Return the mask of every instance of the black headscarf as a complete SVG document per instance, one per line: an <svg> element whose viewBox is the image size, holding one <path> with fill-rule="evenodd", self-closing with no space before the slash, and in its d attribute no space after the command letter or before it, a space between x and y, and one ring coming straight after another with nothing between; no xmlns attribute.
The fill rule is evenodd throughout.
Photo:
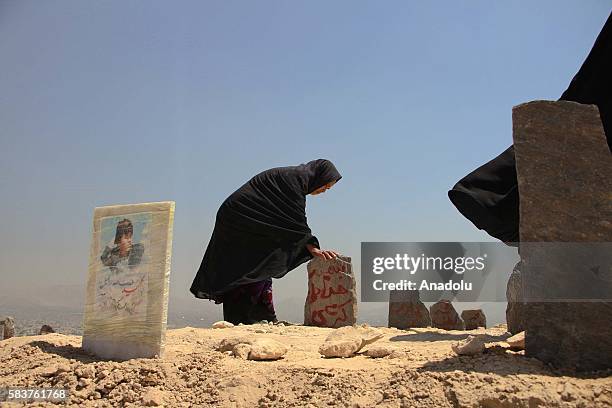
<svg viewBox="0 0 612 408"><path fill-rule="evenodd" d="M502 241L515 243L519 241L519 200L514 149L512 145L498 156L461 179L448 193L450 199L460 212L476 226ZM585 104L594 104L598 106L604 130L607 136L608 146L612 152L612 13L608 18L591 51L580 69L560 99Z"/></svg>
<svg viewBox="0 0 612 408"><path fill-rule="evenodd" d="M218 210L214 230L200 267L190 289L196 297L223 302L223 294L238 286L271 278L279 278L313 257L305 246L309 243L319 248L319 242L308 227L305 213L306 195L330 182L337 181L342 177L333 164L324 158L296 166L272 168L256 175L228 197Z"/></svg>

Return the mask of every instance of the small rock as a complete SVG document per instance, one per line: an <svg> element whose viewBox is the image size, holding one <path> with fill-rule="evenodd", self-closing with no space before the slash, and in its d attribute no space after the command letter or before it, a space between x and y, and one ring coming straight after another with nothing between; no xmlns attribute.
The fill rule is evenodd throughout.
<svg viewBox="0 0 612 408"><path fill-rule="evenodd" d="M319 353L325 357L331 358L334 357L350 357L356 353L360 349L361 341L357 339L351 339L347 340L325 341L319 348Z"/></svg>
<svg viewBox="0 0 612 408"><path fill-rule="evenodd" d="M142 397L142 401L143 405L148 406L162 406L164 403L164 393L160 390L152 388L147 390Z"/></svg>
<svg viewBox="0 0 612 408"><path fill-rule="evenodd" d="M395 348L384 346L374 346L376 347L372 347L368 348L365 352L365 356L366 355L372 358L380 358L385 357L391 354L395 351Z"/></svg>
<svg viewBox="0 0 612 408"><path fill-rule="evenodd" d="M66 364L60 364L56 369L56 374L60 374L66 372L70 372L71 370L70 366Z"/></svg>
<svg viewBox="0 0 612 408"><path fill-rule="evenodd" d="M525 348L525 332L523 331L507 339L506 338L506 343L509 345L512 350L524 350Z"/></svg>
<svg viewBox="0 0 612 408"><path fill-rule="evenodd" d="M222 352L228 352L241 358L245 358L245 354L249 360L274 360L279 359L285 355L287 351L287 347L283 344L275 340L267 338L255 338L243 336L223 339L216 349Z"/></svg>
<svg viewBox="0 0 612 408"><path fill-rule="evenodd" d="M50 326L45 324L46 325L42 325L41 329L39 331L39 335L43 335L51 333L55 333L54 329Z"/></svg>
<svg viewBox="0 0 612 408"><path fill-rule="evenodd" d="M214 323L213 322L212 328L215 329L229 328L234 327L234 324L230 322L224 321L218 321Z"/></svg>
<svg viewBox="0 0 612 408"><path fill-rule="evenodd" d="M95 372L95 367L91 365L87 365L79 367L75 370L75 374L80 378L95 378L96 370Z"/></svg>
<svg viewBox="0 0 612 408"><path fill-rule="evenodd" d="M245 344L237 344L233 349L233 355L239 358L246 360L249 358L249 354L251 350L251 345Z"/></svg>
<svg viewBox="0 0 612 408"><path fill-rule="evenodd" d="M372 343L382 338L383 334L372 328L360 326L346 326L335 330L329 334L325 341L319 348L319 353L328 358L335 357L348 357L352 356L362 348L367 345Z"/></svg>
<svg viewBox="0 0 612 408"><path fill-rule="evenodd" d="M250 344L253 340L251 337L244 336L240 337L231 337L222 339L220 343L217 347L218 351L225 352L229 351L232 352L235 346L242 343L245 344Z"/></svg>
<svg viewBox="0 0 612 408"><path fill-rule="evenodd" d="M484 336L476 336L470 335L466 340L456 343L451 346L452 350L458 355L475 355L483 353L485 349Z"/></svg>
<svg viewBox="0 0 612 408"><path fill-rule="evenodd" d="M283 344L277 341L272 339L262 338L263 339L258 339L251 344L251 349L247 359L252 360L276 360L282 358L287 352L287 347Z"/></svg>

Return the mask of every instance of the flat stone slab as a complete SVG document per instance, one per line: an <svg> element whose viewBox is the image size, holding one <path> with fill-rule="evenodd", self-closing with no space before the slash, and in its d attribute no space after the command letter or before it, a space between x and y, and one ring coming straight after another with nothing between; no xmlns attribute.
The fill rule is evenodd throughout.
<svg viewBox="0 0 612 408"><path fill-rule="evenodd" d="M585 371L612 368L612 326L609 321L612 314L612 249L612 158L596 106L567 102L536 101L513 107L513 132L520 202L520 230L523 288L526 304L524 325L525 333L525 354L557 366Z"/></svg>
<svg viewBox="0 0 612 408"><path fill-rule="evenodd" d="M99 207L94 210L93 233L91 244L84 319L83 349L102 358L119 360L160 357L163 353L166 327L174 206L174 202L161 202L139 204Z"/></svg>
<svg viewBox="0 0 612 408"><path fill-rule="evenodd" d="M304 311L304 325L335 328L355 325L357 318L357 300L355 280L350 257L341 256L335 259L329 260L317 258L310 261L307 266L308 276L308 291Z"/></svg>

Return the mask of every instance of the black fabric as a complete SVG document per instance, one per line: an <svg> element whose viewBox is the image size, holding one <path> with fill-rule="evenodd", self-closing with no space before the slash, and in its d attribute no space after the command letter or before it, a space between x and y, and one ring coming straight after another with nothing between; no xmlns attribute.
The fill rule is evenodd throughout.
<svg viewBox="0 0 612 408"><path fill-rule="evenodd" d="M196 297L223 302L223 294L241 285L257 282L270 278L279 278L313 257L306 247L307 243L319 247L318 239L313 236L307 222L305 211L306 195L330 182L339 180L341 175L329 160L319 159L297 166L273 168L262 172L256 175L226 199L218 210L214 230L201 264L190 289Z"/></svg>
<svg viewBox="0 0 612 408"><path fill-rule="evenodd" d="M519 201L514 150L513 145L498 156L470 173L458 182L448 193L449 198L459 211L477 227L484 230L490 235L508 243L515 243L519 241ZM594 104L598 106L604 130L607 136L608 147L612 150L612 13L608 18L591 51L580 69L560 99L586 104Z"/></svg>
<svg viewBox="0 0 612 408"><path fill-rule="evenodd" d="M246 324L252 324L260 322L263 320L270 322L277 322L276 314L268 309L265 305L258 303L253 304L248 298L243 298L230 301L223 302L223 318L224 320L237 325L241 323Z"/></svg>

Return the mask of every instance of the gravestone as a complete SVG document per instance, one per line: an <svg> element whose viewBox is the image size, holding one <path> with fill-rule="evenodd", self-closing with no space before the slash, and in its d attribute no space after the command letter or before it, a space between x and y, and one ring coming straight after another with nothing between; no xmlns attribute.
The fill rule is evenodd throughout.
<svg viewBox="0 0 612 408"><path fill-rule="evenodd" d="M472 330L476 329L480 327L486 328L486 317L484 313L481 309L468 309L461 312L461 318L463 321L465 326L465 330Z"/></svg>
<svg viewBox="0 0 612 408"><path fill-rule="evenodd" d="M506 315L507 328L510 333L515 334L524 331L524 318L525 308L521 274L519 261L514 267L507 284L506 295L507 302Z"/></svg>
<svg viewBox="0 0 612 408"><path fill-rule="evenodd" d="M612 368L612 278L611 274L612 256L610 245L612 236L612 159L596 106L565 102L536 101L513 107L513 132L520 201L520 253L522 260L521 268L526 305L525 314L525 354L556 366L586 371Z"/></svg>
<svg viewBox="0 0 612 408"><path fill-rule="evenodd" d="M430 307L430 314L433 328L434 327L446 330L463 330L464 326L463 322L457 313L451 302L443 299L437 302Z"/></svg>
<svg viewBox="0 0 612 408"><path fill-rule="evenodd" d="M350 257L341 256L335 259L327 260L316 257L307 264L308 278L308 293L305 304L304 315L304 325L336 328L344 326L351 326L355 324L357 319L357 301L355 281Z"/></svg>
<svg viewBox="0 0 612 408"><path fill-rule="evenodd" d="M3 339L7 339L11 338L15 336L15 331L14 318L9 316L8 316L4 319L3 326Z"/></svg>
<svg viewBox="0 0 612 408"><path fill-rule="evenodd" d="M390 292L388 323L388 327L394 327L400 329L406 329L418 327L427 327L431 326L431 320L429 311L420 299L419 291L406 291L399 290Z"/></svg>
<svg viewBox="0 0 612 408"><path fill-rule="evenodd" d="M93 228L86 295L83 341L83 349L102 358L120 360L159 357L163 354L166 330L174 202L151 203L100 207L94 210Z"/></svg>

